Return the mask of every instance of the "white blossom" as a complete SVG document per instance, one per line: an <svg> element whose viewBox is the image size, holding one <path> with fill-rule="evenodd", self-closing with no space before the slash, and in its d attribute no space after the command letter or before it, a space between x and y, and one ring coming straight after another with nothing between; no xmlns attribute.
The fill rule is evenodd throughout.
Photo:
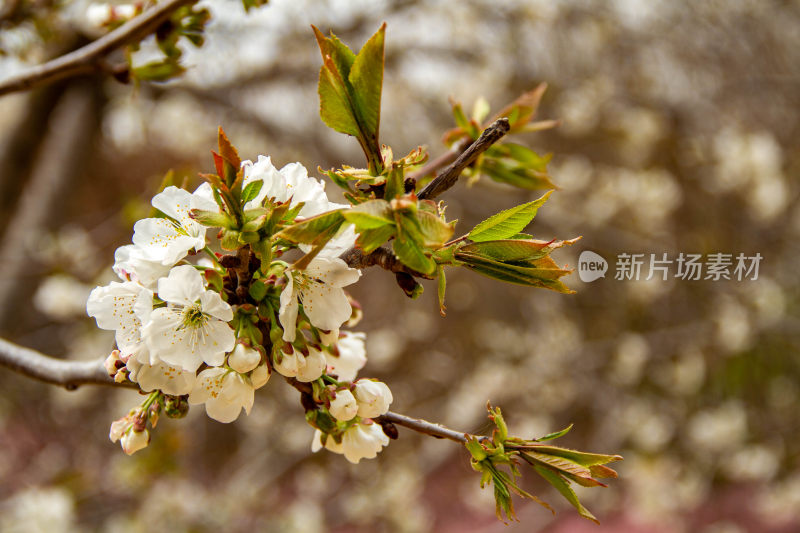
<svg viewBox="0 0 800 533"><path fill-rule="evenodd" d="M348 461L355 464L359 463L362 458L374 458L381 451L382 447L388 445L389 439L383 432L381 426L370 421L360 421L349 428L344 432L341 445L343 454Z"/></svg>
<svg viewBox="0 0 800 533"><path fill-rule="evenodd" d="M142 329L142 336L151 352L150 357L151 362L158 360L194 373L203 361L210 366L221 366L226 353L233 349L236 340L234 332L227 323L233 318L232 308L216 292L204 289L202 275L192 266L184 265L172 268L167 278L161 278L158 282L158 296L168 303L167 307L153 309L149 320Z"/></svg>
<svg viewBox="0 0 800 533"><path fill-rule="evenodd" d="M351 317L352 308L343 288L356 282L361 274L359 270L350 268L342 259L316 256L308 265L305 270L286 269L287 283L280 297L279 320L284 329L283 340L293 342L296 337L296 325L299 308L299 303L303 303L303 309L311 324L320 329L329 330L337 329Z"/></svg>
<svg viewBox="0 0 800 533"><path fill-rule="evenodd" d="M158 279L167 275L171 265L165 265L158 261L153 261L146 259L147 255L142 249L135 245L125 245L116 249L114 256L115 262L112 268L115 273L123 280L128 281L135 281L144 286L153 290Z"/></svg>
<svg viewBox="0 0 800 533"><path fill-rule="evenodd" d="M345 390L336 391L334 399L330 401L329 413L338 421L346 421L350 420L356 416L358 409L358 405L354 396L349 390L345 389Z"/></svg>
<svg viewBox="0 0 800 533"><path fill-rule="evenodd" d="M148 446L150 438L147 428L140 432L135 431L135 429L131 427L126 433L124 433L120 439L120 443L123 450L126 454L130 455Z"/></svg>
<svg viewBox="0 0 800 533"><path fill-rule="evenodd" d="M355 382L354 395L358 403L358 415L363 418L373 418L385 414L388 410L393 399L391 391L385 383L375 380L370 380L362 379Z"/></svg>
<svg viewBox="0 0 800 533"><path fill-rule="evenodd" d="M206 227L191 218L191 209L218 210L216 203L202 195L194 194L171 185L153 198L152 205L171 218L148 218L137 221L134 227L133 243L141 250L144 258L150 261L160 262L164 265L174 265L192 249L200 251L206 246Z"/></svg>
<svg viewBox="0 0 800 533"><path fill-rule="evenodd" d="M285 202L291 200L290 209L303 202L303 206L297 215L306 218L320 214L329 210L329 202L324 189L324 183L308 176L307 170L301 163L291 163L278 170L273 165L270 157L259 156L257 162L245 161L241 164L244 171L243 185L260 180L264 183L255 199L248 203L245 208L260 206L265 199L271 199L277 202Z"/></svg>
<svg viewBox="0 0 800 533"><path fill-rule="evenodd" d="M325 352L328 373L336 375L340 381L354 381L358 372L365 365L367 360L365 344L365 334L361 332L352 333L354 332L345 331L342 336L337 342L335 350Z"/></svg>
<svg viewBox="0 0 800 533"><path fill-rule="evenodd" d="M290 353L280 352L275 359L274 369L282 375L288 377L295 377L302 382L312 382L319 378L324 372L326 365L326 361L324 355L319 351L310 347L308 356L304 356L299 350L294 350Z"/></svg>
<svg viewBox="0 0 800 533"><path fill-rule="evenodd" d="M244 373L251 371L257 367L261 360L261 354L257 351L240 343L238 343L228 358L228 365L237 372Z"/></svg>
<svg viewBox="0 0 800 533"><path fill-rule="evenodd" d="M198 376L195 387L190 394L188 400L191 405L204 403L206 411L208 416L220 422L229 423L237 419L243 408L248 415L254 403L254 387L248 378L236 372L220 367L204 369Z"/></svg>
<svg viewBox="0 0 800 533"><path fill-rule="evenodd" d="M108 286L97 287L91 291L86 306L87 314L95 319L99 328L116 331L117 346L124 354L136 349L141 340L140 333L142 322L151 311L153 303L153 292L135 282L111 282Z"/></svg>
<svg viewBox="0 0 800 533"><path fill-rule="evenodd" d="M251 382L253 386L256 390L262 387L267 383L269 379L271 374L269 366L265 362L257 367L252 371L250 376Z"/></svg>
<svg viewBox="0 0 800 533"><path fill-rule="evenodd" d="M135 373L131 373L131 379L137 383L142 391L149 392L157 389L169 395L180 395L189 394L193 389L196 379L196 375L194 371L186 371L180 368L159 361L152 365L143 364L137 369ZM128 360L128 367L130 370L131 360Z"/></svg>
<svg viewBox="0 0 800 533"><path fill-rule="evenodd" d="M342 454L343 452L341 443L336 443L333 437L328 435L323 445L322 439L327 435L316 429L313 437L312 438L312 443L311 450L315 453L324 447L330 451L335 453Z"/></svg>

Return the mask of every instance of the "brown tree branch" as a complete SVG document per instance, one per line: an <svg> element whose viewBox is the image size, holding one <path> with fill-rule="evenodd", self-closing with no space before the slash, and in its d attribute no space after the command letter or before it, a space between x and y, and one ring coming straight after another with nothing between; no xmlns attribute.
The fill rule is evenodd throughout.
<svg viewBox="0 0 800 533"><path fill-rule="evenodd" d="M433 199L453 186L464 169L469 165L482 153L502 138L510 129L508 118L502 117L497 120L482 132L479 138L460 154L456 160L447 167L417 194L420 199Z"/></svg>
<svg viewBox="0 0 800 533"><path fill-rule="evenodd" d="M175 11L181 7L194 3L198 0L166 0L147 10L111 32L81 48L40 65L31 67L0 82L0 96L14 92L26 90L70 76L102 70L101 60L107 55L123 46L140 40L151 33Z"/></svg>
<svg viewBox="0 0 800 533"><path fill-rule="evenodd" d="M82 384L90 384L119 386L109 375L104 366L104 359L98 359L86 361L70 361L57 359L28 348L12 343L0 337L0 365L31 378L51 384L63 386L68 390L73 390Z"/></svg>
<svg viewBox="0 0 800 533"><path fill-rule="evenodd" d="M86 361L68 361L55 358L0 338L0 365L31 378L51 384L63 386L70 391L83 384L118 386L126 386L115 382L108 374L104 366L104 358ZM375 420L390 422L436 438L443 438L463 443L472 435L447 428L441 425L395 413L390 411ZM300 382L293 378L287 378L287 382L301 392L310 394L311 390L310 384Z"/></svg>
<svg viewBox="0 0 800 533"><path fill-rule="evenodd" d="M479 138L456 157L458 149L446 153L441 156L410 176L411 177L421 177L434 171L455 158L453 162L418 194L418 199L432 199L449 189L456 183L461 172L481 154L500 139L509 131L510 127L508 119L504 117L497 120L483 131ZM368 254L354 247L349 249L339 256L343 260L351 267L359 269L377 265L386 270L396 273L403 272L413 276L428 279L432 278L411 269L401 263L389 249L381 247Z"/></svg>
<svg viewBox="0 0 800 533"><path fill-rule="evenodd" d="M410 417L390 411L376 418L377 421L391 422L391 423L402 426L420 433L438 438L449 439L461 443L465 443L468 437L486 438L485 437L472 435L468 433L459 432L438 424Z"/></svg>
<svg viewBox="0 0 800 533"><path fill-rule="evenodd" d="M416 271L403 264L394 254L390 249L384 247L380 247L368 254L357 248L354 247L347 250L339 257L352 268L362 269L372 266L379 266L384 269L391 272L398 273L403 272L415 277L420 277L426 279L434 279L430 276Z"/></svg>

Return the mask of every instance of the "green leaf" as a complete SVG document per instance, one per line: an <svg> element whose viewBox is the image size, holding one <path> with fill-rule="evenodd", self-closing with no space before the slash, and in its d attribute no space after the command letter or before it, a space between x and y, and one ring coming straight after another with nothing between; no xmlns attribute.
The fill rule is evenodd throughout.
<svg viewBox="0 0 800 533"><path fill-rule="evenodd" d="M244 188L242 192L241 203L243 205L257 197L259 193L263 186L263 180L257 180L249 183Z"/></svg>
<svg viewBox="0 0 800 533"><path fill-rule="evenodd" d="M537 442L542 442L556 439L561 437L567 434L572 428L574 424L570 424L569 426L559 431L550 433L546 435L534 440Z"/></svg>
<svg viewBox="0 0 800 533"><path fill-rule="evenodd" d="M386 24L384 23L379 29L365 44L358 53L349 72L348 78L354 90L354 98L359 121L363 127L363 133L367 135L369 142L377 147L379 153L378 137L380 118L381 95L384 63L384 39Z"/></svg>
<svg viewBox="0 0 800 533"><path fill-rule="evenodd" d="M177 58L168 58L160 61L154 61L132 69L131 73L132 77L139 80L154 81L156 82L169 80L185 72L185 68L179 64Z"/></svg>
<svg viewBox="0 0 800 533"><path fill-rule="evenodd" d="M446 316L445 296L446 290L446 278L443 267L437 264L437 293L439 302L440 314L442 317Z"/></svg>
<svg viewBox="0 0 800 533"><path fill-rule="evenodd" d="M582 505L573 489L565 479L558 473L546 467L537 465L532 466L540 475L560 492L578 511L580 515L598 524L600 523L595 516Z"/></svg>
<svg viewBox="0 0 800 533"><path fill-rule="evenodd" d="M560 269L551 258L545 257L532 262L530 266L524 266L507 263L503 263L472 254L456 252L455 258L462 262L464 266L480 274L502 281L541 288L545 288L566 294L575 293L564 285L558 278L570 273L570 270Z"/></svg>
<svg viewBox="0 0 800 533"><path fill-rule="evenodd" d="M545 171L539 171L519 163L505 159L494 159L485 154L481 159L481 163L477 169L477 173L483 173L495 181L508 184L520 188L530 190L552 189L556 188Z"/></svg>
<svg viewBox="0 0 800 533"><path fill-rule="evenodd" d="M318 89L320 100L320 117L327 126L338 132L358 137L360 132L356 117L354 116L350 99L344 80L335 67L334 61L329 56L324 59L324 63L320 70Z"/></svg>
<svg viewBox="0 0 800 533"><path fill-rule="evenodd" d="M534 444L530 446L524 447L525 451L534 451L550 455L562 457L587 468L596 465L602 465L623 459L620 455L599 454L579 451L555 446Z"/></svg>
<svg viewBox="0 0 800 533"><path fill-rule="evenodd" d="M521 240L502 240L478 242L462 246L459 251L479 255L502 262L523 262L532 261L548 255L554 250L563 246L574 244L579 238L563 241Z"/></svg>
<svg viewBox="0 0 800 533"><path fill-rule="evenodd" d="M562 475L581 485L586 487L605 486L605 485L592 478L591 471L587 468L561 457L530 451L528 452L522 452L521 456L532 465L537 464L555 469Z"/></svg>
<svg viewBox="0 0 800 533"><path fill-rule="evenodd" d="M365 230L378 228L387 225L394 225L394 220L389 203L381 198L364 202L349 209L343 210L342 214L347 221L355 225L357 230Z"/></svg>
<svg viewBox="0 0 800 533"><path fill-rule="evenodd" d="M243 5L247 13L252 8L259 7L268 4L268 0L243 0Z"/></svg>
<svg viewBox="0 0 800 533"><path fill-rule="evenodd" d="M285 228L276 234L275 237L295 243L303 243L312 244L318 242L318 238L322 234L331 232L336 233L345 220L341 210L335 210L318 215L293 224Z"/></svg>
<svg viewBox="0 0 800 533"><path fill-rule="evenodd" d="M436 268L436 264L434 260L426 255L416 242L411 239L405 234L398 234L393 243L393 249L396 256L403 264L416 271L428 275L432 274Z"/></svg>
<svg viewBox="0 0 800 533"><path fill-rule="evenodd" d="M384 199L388 201L403 196L405 192L404 187L404 173L402 163L394 164L387 177L384 192Z"/></svg>
<svg viewBox="0 0 800 533"><path fill-rule="evenodd" d="M498 213L480 223L469 233L468 237L473 241L478 242L502 239L506 239L518 233L528 225L534 218L539 208L548 198L552 191L548 191L543 196L536 200Z"/></svg>
<svg viewBox="0 0 800 533"><path fill-rule="evenodd" d="M387 225L372 229L364 230L360 232L356 241L356 246L360 248L365 253L369 253L375 250L395 235L396 227L393 225Z"/></svg>

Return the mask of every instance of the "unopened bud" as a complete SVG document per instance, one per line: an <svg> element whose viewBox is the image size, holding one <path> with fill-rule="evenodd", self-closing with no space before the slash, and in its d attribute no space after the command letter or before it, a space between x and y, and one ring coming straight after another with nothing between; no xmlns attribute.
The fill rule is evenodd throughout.
<svg viewBox="0 0 800 533"><path fill-rule="evenodd" d="M239 342L228 357L228 365L237 372L241 373L245 373L250 371L257 367L261 360L261 354L257 351Z"/></svg>
<svg viewBox="0 0 800 533"><path fill-rule="evenodd" d="M264 363L254 369L251 374L251 382L255 390L264 386L268 381L270 377L270 369L268 364Z"/></svg>
<svg viewBox="0 0 800 533"><path fill-rule="evenodd" d="M185 417L189 410L189 404L187 398L184 396L165 396L164 409L167 417L177 419Z"/></svg>

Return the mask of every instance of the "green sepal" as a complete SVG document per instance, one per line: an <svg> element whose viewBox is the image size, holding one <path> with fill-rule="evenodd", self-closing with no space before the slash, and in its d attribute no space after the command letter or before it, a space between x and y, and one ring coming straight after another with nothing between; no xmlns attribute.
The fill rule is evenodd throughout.
<svg viewBox="0 0 800 533"><path fill-rule="evenodd" d="M267 285L261 280L253 280L248 289L248 293L255 301L259 302L264 299L267 293Z"/></svg>
<svg viewBox="0 0 800 533"><path fill-rule="evenodd" d="M193 219L205 226L229 229L236 229L236 223L226 212L210 211L197 209L193 209L190 214Z"/></svg>

